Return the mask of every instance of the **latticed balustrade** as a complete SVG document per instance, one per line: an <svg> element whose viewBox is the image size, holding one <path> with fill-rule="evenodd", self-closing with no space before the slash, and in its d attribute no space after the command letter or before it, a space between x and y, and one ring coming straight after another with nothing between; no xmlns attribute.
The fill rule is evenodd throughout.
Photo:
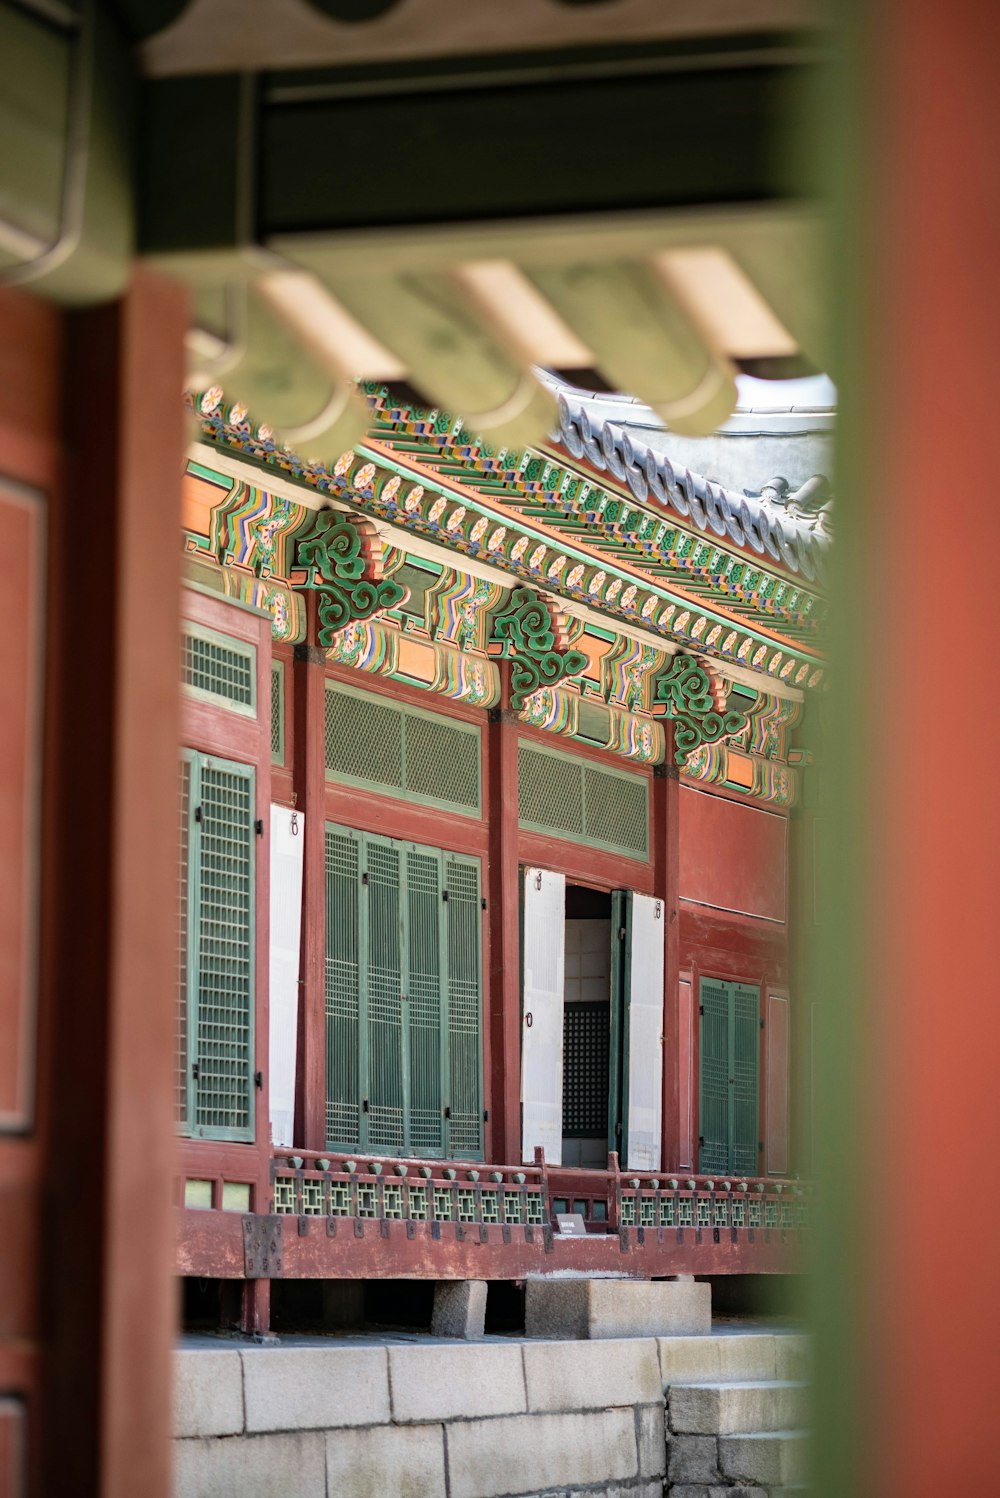
<svg viewBox="0 0 1000 1498"><path fill-rule="evenodd" d="M480 1225L542 1227L550 1220L541 1167L471 1167L466 1163L447 1164L315 1154L276 1155L272 1166L274 1214Z"/></svg>
<svg viewBox="0 0 1000 1498"><path fill-rule="evenodd" d="M552 1228L559 1213L579 1213L589 1234L615 1233L625 1229L691 1231L691 1242L728 1240L753 1242L757 1234L796 1235L809 1228L810 1187L799 1181L634 1174L618 1170L614 1157L607 1171L568 1170L539 1163L521 1166L469 1166L467 1162L425 1162L333 1154L279 1152L272 1159L272 1211L277 1215L507 1227Z"/></svg>

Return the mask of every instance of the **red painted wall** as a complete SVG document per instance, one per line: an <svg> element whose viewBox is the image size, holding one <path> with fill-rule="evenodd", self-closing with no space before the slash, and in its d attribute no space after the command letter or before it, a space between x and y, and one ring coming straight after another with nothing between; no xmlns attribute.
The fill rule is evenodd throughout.
<svg viewBox="0 0 1000 1498"><path fill-rule="evenodd" d="M782 922L786 921L787 850L787 818L782 815L682 784L679 799L680 835L679 895L683 899L727 912Z"/></svg>

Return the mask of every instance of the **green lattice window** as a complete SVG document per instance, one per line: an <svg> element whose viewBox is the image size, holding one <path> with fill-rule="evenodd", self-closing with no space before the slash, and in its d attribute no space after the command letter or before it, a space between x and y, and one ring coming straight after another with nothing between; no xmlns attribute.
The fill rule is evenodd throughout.
<svg viewBox="0 0 1000 1498"><path fill-rule="evenodd" d="M481 909L479 860L326 825L326 926L327 1146L399 1154L476 1158L482 1156Z"/></svg>
<svg viewBox="0 0 1000 1498"><path fill-rule="evenodd" d="M257 717L256 674L256 650L254 646L202 626L186 621L182 633L182 684L190 695L249 717Z"/></svg>
<svg viewBox="0 0 1000 1498"><path fill-rule="evenodd" d="M270 683L271 689L270 716L270 739L272 763L283 765L285 757L285 711L284 688L284 664L280 661L273 661L271 667Z"/></svg>
<svg viewBox="0 0 1000 1498"><path fill-rule="evenodd" d="M699 1171L704 1174L757 1175L758 1163L760 1007L760 990L748 985L705 978L700 981L699 1057L700 1061L699 1112Z"/></svg>
<svg viewBox="0 0 1000 1498"><path fill-rule="evenodd" d="M419 709L393 703L358 689L328 682L326 701L326 770L328 778L398 797L417 798L424 804L467 815L481 815L481 737L479 728Z"/></svg>
<svg viewBox="0 0 1000 1498"><path fill-rule="evenodd" d="M595 765L587 760L523 741L519 747L519 819L521 826L625 854L633 858L647 859L649 848L649 809L648 782L644 776Z"/></svg>
<svg viewBox="0 0 1000 1498"><path fill-rule="evenodd" d="M255 804L253 768L186 750L182 759L180 782L178 1001L176 1084L178 1121L185 1132L201 1137L248 1140L253 1138L254 913Z"/></svg>

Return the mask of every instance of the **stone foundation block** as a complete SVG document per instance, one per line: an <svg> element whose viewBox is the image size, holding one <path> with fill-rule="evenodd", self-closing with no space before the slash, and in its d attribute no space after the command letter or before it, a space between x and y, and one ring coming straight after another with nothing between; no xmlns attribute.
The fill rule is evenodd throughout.
<svg viewBox="0 0 1000 1498"><path fill-rule="evenodd" d="M663 1481L655 1480L650 1482L631 1483L624 1485L616 1483L583 1490L576 1488L555 1490L551 1489L528 1495L520 1495L520 1498L664 1498ZM758 1491L754 1498L769 1498ZM726 1498L732 1498L732 1490L727 1490Z"/></svg>
<svg viewBox="0 0 1000 1498"><path fill-rule="evenodd" d="M729 1486L693 1484L684 1484L668 1487L669 1498L740 1498L740 1494L748 1494L751 1490L745 1489L735 1489ZM756 1498L767 1498L758 1489Z"/></svg>
<svg viewBox="0 0 1000 1498"><path fill-rule="evenodd" d="M243 1429L243 1376L239 1349L233 1348L224 1350L183 1349L176 1352L174 1359L174 1434L180 1437L219 1436L240 1433Z"/></svg>
<svg viewBox="0 0 1000 1498"><path fill-rule="evenodd" d="M270 1498L293 1489L297 1498L325 1498L327 1490L324 1438L320 1433L284 1433L259 1436L180 1440L174 1444L174 1479L173 1498L232 1498L236 1493L242 1498Z"/></svg>
<svg viewBox="0 0 1000 1498"><path fill-rule="evenodd" d="M459 1419L523 1413L527 1407L520 1345L485 1343L476 1346L456 1345L425 1345L395 1346L388 1349L393 1417L398 1422Z"/></svg>
<svg viewBox="0 0 1000 1498"><path fill-rule="evenodd" d="M654 1405L640 1405L635 1410L639 1473L641 1477L664 1476L666 1471L666 1432L665 1411L661 1402Z"/></svg>
<svg viewBox="0 0 1000 1498"><path fill-rule="evenodd" d="M672 1431L685 1434L726 1435L747 1432L765 1432L789 1430L801 1425L805 1415L805 1386L799 1383L771 1381L767 1382L696 1383L671 1385L669 1392L669 1423Z"/></svg>
<svg viewBox="0 0 1000 1498"><path fill-rule="evenodd" d="M767 1486L803 1483L808 1480L808 1438L803 1431L791 1431L745 1434L719 1438L719 1468L729 1479Z"/></svg>
<svg viewBox="0 0 1000 1498"><path fill-rule="evenodd" d="M657 1338L664 1386L677 1382L716 1380L764 1380L792 1376L777 1371L775 1349L779 1339L769 1334L749 1334L721 1335L716 1334L707 1336Z"/></svg>
<svg viewBox="0 0 1000 1498"><path fill-rule="evenodd" d="M630 1408L570 1415L529 1415L456 1423L446 1433L448 1466L451 1498L502 1498L506 1495L524 1495L577 1486L607 1486L639 1475L634 1412Z"/></svg>
<svg viewBox="0 0 1000 1498"><path fill-rule="evenodd" d="M343 1430L326 1435L326 1455L328 1491L332 1498L389 1498L446 1498L443 1428L440 1424L416 1427L383 1426L365 1430ZM294 1484L285 1491L297 1492Z"/></svg>
<svg viewBox="0 0 1000 1498"><path fill-rule="evenodd" d="M385 1347L334 1347L326 1348L281 1347L242 1350L247 1431L302 1430L388 1423L390 1416L387 1354Z"/></svg>
<svg viewBox="0 0 1000 1498"><path fill-rule="evenodd" d="M775 1375L778 1379L793 1380L808 1380L811 1374L809 1337L792 1334L781 1334L774 1337L776 1353L775 1366Z"/></svg>
<svg viewBox="0 0 1000 1498"><path fill-rule="evenodd" d="M560 1280L539 1277L526 1280L526 1336L581 1339L703 1334L711 1331L711 1286L691 1281L645 1281L587 1278Z"/></svg>
<svg viewBox="0 0 1000 1498"><path fill-rule="evenodd" d="M717 1483L721 1481L718 1463L718 1449L716 1437L711 1436L681 1435L671 1437L668 1454L668 1477L672 1484Z"/></svg>
<svg viewBox="0 0 1000 1498"><path fill-rule="evenodd" d="M632 1404L661 1403L662 1393L655 1343L650 1339L629 1339L580 1345L576 1342L541 1342L524 1345L524 1367L529 1411L561 1412Z"/></svg>
<svg viewBox="0 0 1000 1498"><path fill-rule="evenodd" d="M431 1329L432 1335L468 1339L481 1338L484 1334L487 1286L485 1281L441 1281L435 1285Z"/></svg>

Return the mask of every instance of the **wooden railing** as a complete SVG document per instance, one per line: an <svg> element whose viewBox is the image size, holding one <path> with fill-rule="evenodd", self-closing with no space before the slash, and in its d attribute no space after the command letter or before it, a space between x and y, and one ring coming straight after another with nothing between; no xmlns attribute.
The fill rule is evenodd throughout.
<svg viewBox="0 0 1000 1498"><path fill-rule="evenodd" d="M460 1162L407 1160L324 1152L275 1152L272 1162L273 1213L480 1225L543 1227L549 1222L543 1170L540 1166L493 1166Z"/></svg>
<svg viewBox="0 0 1000 1498"><path fill-rule="evenodd" d="M501 1166L455 1161L427 1161L355 1155L337 1152L281 1151L273 1152L271 1212L278 1215L306 1216L482 1226L552 1228L559 1213L580 1213L590 1234L616 1233L623 1229L691 1229L693 1234L753 1236L758 1232L797 1233L808 1226L810 1188L802 1182L767 1178L730 1178L621 1171L613 1154L605 1171L547 1166L539 1150L533 1165Z"/></svg>

